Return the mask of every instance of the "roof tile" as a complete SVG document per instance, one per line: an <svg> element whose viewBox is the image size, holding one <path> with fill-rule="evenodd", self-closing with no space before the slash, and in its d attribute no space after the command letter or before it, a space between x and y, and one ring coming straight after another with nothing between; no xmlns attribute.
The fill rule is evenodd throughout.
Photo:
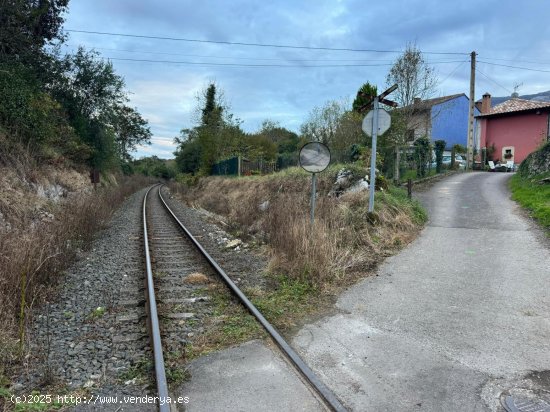
<svg viewBox="0 0 550 412"><path fill-rule="evenodd" d="M481 117L509 113L519 112L538 109L542 108L546 108L550 109L550 102L542 102L538 101L528 100L517 98L513 98L491 108L489 112L476 116L477 117Z"/></svg>

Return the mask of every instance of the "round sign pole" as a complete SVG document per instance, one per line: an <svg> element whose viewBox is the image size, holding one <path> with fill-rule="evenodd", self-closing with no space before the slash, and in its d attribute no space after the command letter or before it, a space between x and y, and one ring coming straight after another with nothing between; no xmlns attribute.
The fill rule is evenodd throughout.
<svg viewBox="0 0 550 412"><path fill-rule="evenodd" d="M317 173L318 173L326 169L330 162L330 151L325 144L318 142L308 142L301 149L299 155L300 166L308 172L312 173L311 207L310 216L311 223L313 226L314 219L316 196L316 187Z"/></svg>
<svg viewBox="0 0 550 412"><path fill-rule="evenodd" d="M369 202L368 211L373 213L374 205L374 199L376 172L376 158L377 142L378 122L379 100L377 96L374 100L374 111L372 133L372 142L371 159L369 195Z"/></svg>
<svg viewBox="0 0 550 412"><path fill-rule="evenodd" d="M310 217L311 223L313 226L314 220L315 209L316 193L316 173L312 173L312 181L311 200L311 210Z"/></svg>

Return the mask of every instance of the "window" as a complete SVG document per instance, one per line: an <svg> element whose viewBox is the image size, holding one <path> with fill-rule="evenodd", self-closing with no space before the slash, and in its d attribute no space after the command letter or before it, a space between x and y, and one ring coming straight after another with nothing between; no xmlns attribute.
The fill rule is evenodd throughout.
<svg viewBox="0 0 550 412"><path fill-rule="evenodd" d="M406 139L411 142L415 140L415 133L414 129L408 129L406 133Z"/></svg>

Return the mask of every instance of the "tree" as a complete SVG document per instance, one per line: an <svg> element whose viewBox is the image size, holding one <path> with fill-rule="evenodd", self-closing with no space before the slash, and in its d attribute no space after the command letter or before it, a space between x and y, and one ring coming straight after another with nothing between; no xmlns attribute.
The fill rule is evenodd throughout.
<svg viewBox="0 0 550 412"><path fill-rule="evenodd" d="M76 132L93 150L91 162L94 167L103 168L112 167L116 158L127 161L130 157L130 151L134 150L137 145L148 143L152 135L147 125L147 121L134 109L127 106L128 97L124 87L124 81L122 77L116 74L111 63L100 58L97 52L86 51L82 46L74 55L67 55L61 60L52 64L52 70L57 71L49 77L50 81L47 88L54 97L60 102L67 112L69 121Z"/></svg>
<svg viewBox="0 0 550 412"><path fill-rule="evenodd" d="M417 177L421 178L426 175L426 171L427 165L430 160L431 156L431 145L430 140L426 137L421 137L414 142L415 156L416 165L417 171Z"/></svg>
<svg viewBox="0 0 550 412"><path fill-rule="evenodd" d="M394 99L403 109L413 104L416 97L423 100L433 96L436 90L437 80L434 69L427 64L420 50L413 43L409 43L406 48L403 54L396 59L386 78L387 87L397 83L398 88L392 95Z"/></svg>
<svg viewBox="0 0 550 412"><path fill-rule="evenodd" d="M8 57L22 59L26 62L35 61L42 55L42 49L45 44L57 40L62 40L61 27L64 21L62 16L67 8L68 0L2 0L0 4L0 60Z"/></svg>
<svg viewBox="0 0 550 412"><path fill-rule="evenodd" d="M319 141L330 146L332 157L338 161L350 161L352 146L365 142L365 136L362 131L361 126L363 115L348 109L348 105L346 101L342 100L327 101L322 107L315 107L311 112L306 122L301 127L302 139L305 141Z"/></svg>
<svg viewBox="0 0 550 412"><path fill-rule="evenodd" d="M447 143L443 140L436 140L434 143L436 158L436 172L439 173L441 172L442 164L443 153L445 149ZM455 163L453 158L451 163Z"/></svg>
<svg viewBox="0 0 550 412"><path fill-rule="evenodd" d="M195 118L198 125L190 129L183 129L179 137L175 138L175 142L179 145L176 155L179 159L178 164L181 170L194 170L194 166L182 166L187 162L194 162L195 155L200 155L200 172L206 175L210 174L213 165L221 160L238 155L244 150L245 146L243 141L244 135L240 127L241 121L233 116L223 101L219 88L213 83L209 83L197 97L198 102L196 111L199 115ZM191 145L191 141L197 142Z"/></svg>
<svg viewBox="0 0 550 412"><path fill-rule="evenodd" d="M246 140L247 144L247 151L246 156L253 160L265 160L270 161L275 160L277 153L277 146L270 140L263 135L259 134L253 134L247 136Z"/></svg>
<svg viewBox="0 0 550 412"><path fill-rule="evenodd" d="M429 66L424 59L421 52L414 43L409 43L406 48L403 54L399 56L391 68L386 78L386 83L388 87L396 83L398 87L392 96L395 101L399 104L400 108L394 111L392 118L393 133L390 133L391 139L386 146L393 147L395 155L394 170L394 179L399 181L399 176L400 156L401 148L407 145L406 135L408 130L414 129L414 113L415 109L414 104L415 98L426 99L432 96L436 92L437 79L434 69Z"/></svg>
<svg viewBox="0 0 550 412"><path fill-rule="evenodd" d="M174 153L178 170L182 172L182 173L195 174L199 171L201 159L201 148L199 142L196 140L190 140L182 142Z"/></svg>
<svg viewBox="0 0 550 412"><path fill-rule="evenodd" d="M65 56L62 77L56 84L52 85L53 91L73 116L81 115L87 118L97 118L110 119L115 109L128 101L124 88L125 84L123 78L115 73L112 63L101 59L98 53L94 51L87 51L80 46L76 54Z"/></svg>
<svg viewBox="0 0 550 412"><path fill-rule="evenodd" d="M361 109L365 106L367 102L373 99L378 95L377 88L376 86L372 85L367 81L358 91L355 99L352 106L352 109L354 112L361 113Z"/></svg>
<svg viewBox="0 0 550 412"><path fill-rule="evenodd" d="M262 122L260 130L256 134L264 137L276 145L278 153L292 153L297 151L299 143L299 138L297 134L283 127L277 122L267 119Z"/></svg>
<svg viewBox="0 0 550 412"><path fill-rule="evenodd" d="M130 152L136 149L136 146L140 144L149 144L152 134L146 121L137 110L124 105L114 106L111 123L115 134L115 140L121 159L130 160Z"/></svg>
<svg viewBox="0 0 550 412"><path fill-rule="evenodd" d="M346 111L344 102L334 100L326 102L323 107L316 107L312 109L307 120L300 128L301 134L309 141L317 141L329 145L334 142L337 130L339 126L341 117Z"/></svg>

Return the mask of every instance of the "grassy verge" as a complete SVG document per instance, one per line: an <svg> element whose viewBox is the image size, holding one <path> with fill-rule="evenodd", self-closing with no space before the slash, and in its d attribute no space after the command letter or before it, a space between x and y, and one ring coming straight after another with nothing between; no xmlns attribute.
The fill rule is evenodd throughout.
<svg viewBox="0 0 550 412"><path fill-rule="evenodd" d="M550 177L550 173L528 177L523 176L517 172L510 180L510 188L512 192L512 199L516 201L522 206L529 210L534 218L543 226L550 231L550 183L541 184L540 181L544 178Z"/></svg>
<svg viewBox="0 0 550 412"><path fill-rule="evenodd" d="M283 274L292 279L307 283L321 291L337 285L346 285L355 280L358 273L362 273L371 268L392 250L409 242L425 221L426 217L418 203L409 200L404 190L390 186L385 191L377 192L375 214L368 214L368 193L349 193L337 198L328 196L341 165L335 165L319 175L315 225L311 226L309 218L310 189L311 181L310 175L297 168L291 168L272 175L237 179L209 178L201 180L197 186L182 190L183 197L191 204L226 217L233 228L237 226L244 237L251 236L266 243L271 256L269 272ZM366 169L356 165L344 165L358 177L366 175Z"/></svg>

